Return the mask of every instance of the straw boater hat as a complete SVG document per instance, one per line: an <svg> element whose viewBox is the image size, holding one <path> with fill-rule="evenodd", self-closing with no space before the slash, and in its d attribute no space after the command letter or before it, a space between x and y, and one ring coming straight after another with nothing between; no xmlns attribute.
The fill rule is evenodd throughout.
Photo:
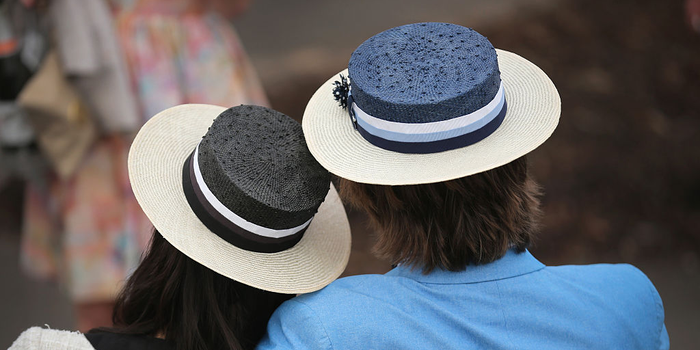
<svg viewBox="0 0 700 350"><path fill-rule="evenodd" d="M355 182L388 185L404 185L440 182L475 174L509 163L535 149L549 137L557 125L560 113L560 98L554 85L543 71L527 60L511 52L495 49L487 39L472 29L445 23L418 23L393 28L373 36L358 47L351 56L348 68L330 79L317 90L306 107L302 124L308 147L318 162L332 173Z"/></svg>
<svg viewBox="0 0 700 350"><path fill-rule="evenodd" d="M216 272L239 282L264 290L281 293L304 293L320 289L338 277L346 266L350 251L350 228L344 209L330 181L330 174L317 163L307 149L300 125L282 113L259 106L241 106L228 109L216 106L191 104L174 107L157 114L141 128L131 147L128 162L130 180L137 200L152 223L168 242L189 257Z"/></svg>

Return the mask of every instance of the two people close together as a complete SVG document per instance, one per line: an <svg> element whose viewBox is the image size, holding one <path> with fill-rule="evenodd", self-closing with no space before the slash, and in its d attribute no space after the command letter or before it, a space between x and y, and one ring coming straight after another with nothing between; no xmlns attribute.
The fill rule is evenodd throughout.
<svg viewBox="0 0 700 350"><path fill-rule="evenodd" d="M301 125L289 117L265 107L244 105L228 108L206 105L182 105L161 111L141 128L131 147L128 160L129 177L135 196L154 228L149 250L122 290L114 310L114 327L95 329L85 334L33 327L23 333L10 349L60 348L91 349L667 349L669 345L661 299L647 276L627 263L546 267L526 250L536 235L539 215L539 187L529 175L526 155L540 145L555 131L560 115L560 97L547 75L534 64L516 54L494 48L486 38L471 29L448 23L416 23L393 28L371 37L353 52L346 70L330 78L309 100ZM345 269L351 249L350 229L341 199L367 212L378 235L374 251L396 267L385 275L358 275L335 280ZM339 178L337 190L331 181L331 173Z"/></svg>

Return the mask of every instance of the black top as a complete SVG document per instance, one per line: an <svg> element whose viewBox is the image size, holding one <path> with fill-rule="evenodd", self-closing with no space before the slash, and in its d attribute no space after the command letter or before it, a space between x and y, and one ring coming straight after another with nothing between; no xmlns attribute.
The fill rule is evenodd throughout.
<svg viewBox="0 0 700 350"><path fill-rule="evenodd" d="M84 334L93 347L97 350L171 350L172 348L164 341L166 340L148 336L112 333L106 332L93 332Z"/></svg>

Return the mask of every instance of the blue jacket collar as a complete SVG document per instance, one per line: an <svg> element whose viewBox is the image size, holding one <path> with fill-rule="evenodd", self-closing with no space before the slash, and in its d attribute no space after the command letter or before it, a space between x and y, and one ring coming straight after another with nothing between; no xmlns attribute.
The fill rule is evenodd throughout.
<svg viewBox="0 0 700 350"><path fill-rule="evenodd" d="M534 272L542 269L546 266L540 262L527 251L518 254L515 250L511 249L500 259L490 263L481 265L468 265L465 271L455 272L439 269L432 272L426 275L422 274L422 269L417 269L411 270L410 266L400 265L388 272L386 276L397 276L409 278L424 283L452 284L465 283L474 283L492 281L514 277Z"/></svg>

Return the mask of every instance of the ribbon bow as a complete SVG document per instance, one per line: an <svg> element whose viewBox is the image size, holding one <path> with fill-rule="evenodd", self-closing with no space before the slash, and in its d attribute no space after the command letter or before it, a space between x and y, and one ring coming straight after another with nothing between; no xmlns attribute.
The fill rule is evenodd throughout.
<svg viewBox="0 0 700 350"><path fill-rule="evenodd" d="M339 104L342 108L347 110L354 128L357 130L357 121L353 107L353 99L351 91L351 86L348 79L340 73L340 81L334 81L333 96L334 98Z"/></svg>

